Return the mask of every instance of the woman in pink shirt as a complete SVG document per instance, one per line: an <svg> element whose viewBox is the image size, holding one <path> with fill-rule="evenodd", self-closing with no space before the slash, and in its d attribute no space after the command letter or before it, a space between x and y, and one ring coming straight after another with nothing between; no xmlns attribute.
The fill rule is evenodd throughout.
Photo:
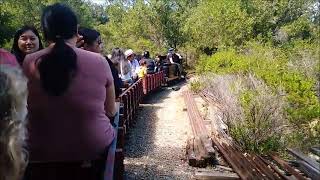
<svg viewBox="0 0 320 180"><path fill-rule="evenodd" d="M47 48L26 56L23 66L24 71L29 80L28 85L29 94L28 99L29 120L28 129L29 133L28 146L30 161L61 162L81 162L84 160L102 160L107 148L112 142L114 138L114 130L108 118L115 115L115 95L112 76L109 65L100 54L90 52L76 48L77 36L77 18L70 8L58 3L53 5L46 7L42 15L41 22L45 39L52 44ZM61 177L55 177L58 179L64 179ZM35 174L34 169L31 174Z"/></svg>

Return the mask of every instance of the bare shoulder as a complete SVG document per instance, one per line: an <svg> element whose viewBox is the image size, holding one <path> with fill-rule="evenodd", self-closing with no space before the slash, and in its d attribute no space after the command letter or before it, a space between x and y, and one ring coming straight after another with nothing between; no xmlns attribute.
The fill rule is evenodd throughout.
<svg viewBox="0 0 320 180"><path fill-rule="evenodd" d="M89 63L92 65L96 66L97 70L99 68L106 68L106 66L109 66L107 60L101 54L88 51L78 48L76 48L74 49L78 57L78 60L81 62L86 64Z"/></svg>
<svg viewBox="0 0 320 180"><path fill-rule="evenodd" d="M51 50L52 49L48 47L48 48L43 49L39 51L35 52L31 54L28 54L25 58L23 62L23 70L26 76L28 77L35 73L37 73L36 62L38 60L44 55L49 53Z"/></svg>
<svg viewBox="0 0 320 180"><path fill-rule="evenodd" d="M38 51L31 54L26 55L25 59L24 60L24 64L27 64L40 58L42 57L40 56L42 56L49 53L51 50L51 48L49 47Z"/></svg>
<svg viewBox="0 0 320 180"><path fill-rule="evenodd" d="M83 59L81 58L90 59L92 61L100 61L105 59L101 54L88 51L78 48L74 48L75 51L78 56L78 58L79 58Z"/></svg>

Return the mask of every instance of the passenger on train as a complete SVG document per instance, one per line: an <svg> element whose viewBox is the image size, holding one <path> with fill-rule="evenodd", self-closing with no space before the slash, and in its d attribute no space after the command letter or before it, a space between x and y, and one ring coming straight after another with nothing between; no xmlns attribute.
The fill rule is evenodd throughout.
<svg viewBox="0 0 320 180"><path fill-rule="evenodd" d="M147 71L148 74L152 74L155 73L155 62L154 60L150 58L150 54L149 51L145 51L143 54L143 59L146 63Z"/></svg>
<svg viewBox="0 0 320 180"><path fill-rule="evenodd" d="M140 78L144 78L147 74L147 62L146 61L142 59L141 61L140 59L140 68L138 73L138 77Z"/></svg>
<svg viewBox="0 0 320 180"><path fill-rule="evenodd" d="M27 161L27 155L25 150L26 128L25 126L26 122L27 108L26 110L27 92L27 81L18 65L14 66L7 64L0 64L0 180L18 180L22 179ZM4 56L0 56L0 62L5 62L10 60L3 60Z"/></svg>
<svg viewBox="0 0 320 180"><path fill-rule="evenodd" d="M120 88L124 88L124 84L119 76L119 73L115 66L111 60L108 56L105 56L106 59L111 69L112 75L114 79L114 84L116 99L119 98L120 94L122 93L122 89Z"/></svg>
<svg viewBox="0 0 320 180"><path fill-rule="evenodd" d="M174 48L170 48L167 55L167 63L172 64L174 64L176 67L176 74L174 75L179 76L182 74L183 71L182 68L182 59L181 55L175 52Z"/></svg>
<svg viewBox="0 0 320 180"><path fill-rule="evenodd" d="M16 31L15 35L14 36L13 45L11 51L16 57L17 60L20 65L22 66L24 59L27 54L30 54L42 49L43 49L42 42L41 44L40 36L38 32L34 27L30 26L23 26L23 27Z"/></svg>
<svg viewBox="0 0 320 180"><path fill-rule="evenodd" d="M161 56L158 52L155 57L156 72L163 70L163 67L164 61L166 58L166 56Z"/></svg>
<svg viewBox="0 0 320 180"><path fill-rule="evenodd" d="M118 69L119 75L125 86L127 87L133 83L131 72L131 65L129 61L125 58L125 54L123 53L122 49L118 48L114 48L112 51L112 56L111 61L115 64L117 69Z"/></svg>
<svg viewBox="0 0 320 180"><path fill-rule="evenodd" d="M125 51L125 55L126 59L130 62L131 66L131 75L133 80L136 81L138 77L138 74L140 66L138 61L135 57L134 53L132 49L129 49Z"/></svg>
<svg viewBox="0 0 320 180"><path fill-rule="evenodd" d="M84 50L88 50L89 51L98 53L102 53L103 45L102 40L101 42L101 37L99 32L93 29L85 28L83 28L79 30L79 36L80 34L83 38L84 42L83 46ZM106 56L105 57L110 66L114 81L114 86L115 90L116 98L118 98L122 91L121 89L123 86L123 84L120 78L119 79L118 71L115 66L110 59Z"/></svg>
<svg viewBox="0 0 320 180"><path fill-rule="evenodd" d="M7 51L3 49L0 48L0 65L5 64L13 66L19 66L19 65L14 55L13 55Z"/></svg>
<svg viewBox="0 0 320 180"><path fill-rule="evenodd" d="M115 100L115 95L112 74L109 66L104 57L99 54L87 51L76 47L78 32L78 22L75 13L68 7L58 3L56 4L45 7L41 19L41 23L45 40L53 44L46 48L32 54L27 55L23 64L23 68L28 80L28 88L29 92L28 101L28 147L30 164L27 169L25 179L46 179L50 177L52 179L77 179L78 175L84 172L85 169L93 168L92 172L97 178L92 179L102 179L107 150L114 138L114 130L108 118L116 115ZM84 166L84 160L89 161L91 166ZM46 164L42 166L34 162L42 162Z"/></svg>
<svg viewBox="0 0 320 180"><path fill-rule="evenodd" d="M138 62L140 66L140 61L143 57L143 55L134 53L134 60L135 58Z"/></svg>

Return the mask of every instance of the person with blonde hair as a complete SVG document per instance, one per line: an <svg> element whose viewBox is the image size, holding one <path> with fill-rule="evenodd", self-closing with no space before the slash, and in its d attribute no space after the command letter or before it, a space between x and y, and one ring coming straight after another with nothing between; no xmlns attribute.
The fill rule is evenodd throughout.
<svg viewBox="0 0 320 180"><path fill-rule="evenodd" d="M0 180L17 180L22 178L27 161L26 154L24 150L26 133L25 122L26 117L27 113L26 107L27 87L26 83L27 81L19 67L20 66L15 67L9 64L0 64ZM0 58L0 61L4 60Z"/></svg>

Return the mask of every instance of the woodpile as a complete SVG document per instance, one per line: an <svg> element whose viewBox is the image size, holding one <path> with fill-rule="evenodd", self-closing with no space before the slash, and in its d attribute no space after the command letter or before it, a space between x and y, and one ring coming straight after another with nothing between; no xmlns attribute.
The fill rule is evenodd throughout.
<svg viewBox="0 0 320 180"><path fill-rule="evenodd" d="M220 172L207 170L195 171L195 179L271 179L284 179L288 180L293 179L297 179L301 180L309 178L314 179L319 179L320 175L320 163L299 151L294 149L288 149L289 153L297 159L292 164L280 158L278 154L272 154L269 156L263 157L257 154L251 153L245 153L230 137L222 127L220 122L215 120L212 124L212 132L208 133L205 126L205 122L197 108L192 94L188 91L185 91L184 96L190 122L194 136L187 141L187 157L191 166L201 167L205 167L209 162L213 162L215 155L215 149L220 153L235 173L229 172ZM207 103L216 105L212 97L203 92L199 94ZM319 159L320 148L318 147L314 147L309 150Z"/></svg>
<svg viewBox="0 0 320 180"><path fill-rule="evenodd" d="M190 138L187 143L187 150L186 152L189 163L190 166L197 167L205 167L210 164L213 164L215 160L215 151L212 144L211 138L210 138L207 130L204 124L204 120L196 106L196 104L191 93L189 91L185 91L187 92L184 92L184 97L187 108L188 115L192 129L193 133L193 137Z"/></svg>
<svg viewBox="0 0 320 180"><path fill-rule="evenodd" d="M213 124L212 140L217 150L223 157L237 174L238 174L241 179L292 179L290 178L299 179L306 179L303 174L298 172L285 161L281 159L276 155L272 155L270 161L256 154L250 153L246 153L242 152L240 148L221 127L221 122L215 120ZM205 101L216 106L216 104L211 96L203 92L200 95ZM283 173L286 172L287 174Z"/></svg>

